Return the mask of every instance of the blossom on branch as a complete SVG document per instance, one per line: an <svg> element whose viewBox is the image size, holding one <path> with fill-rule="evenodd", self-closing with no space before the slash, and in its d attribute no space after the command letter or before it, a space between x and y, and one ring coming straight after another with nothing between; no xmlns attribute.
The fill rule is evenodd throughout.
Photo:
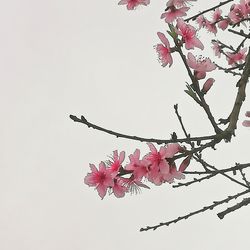
<svg viewBox="0 0 250 250"><path fill-rule="evenodd" d="M179 7L186 6L188 2L193 1L198 1L196 0L170 0L167 2L167 6L169 7L173 6L175 7Z"/></svg>
<svg viewBox="0 0 250 250"><path fill-rule="evenodd" d="M185 48L188 50L190 49L194 49L195 47L199 48L203 50L204 49L204 45L202 43L196 36L196 31L194 27L190 25L185 23L183 19L179 18L178 20L177 18L177 30L176 32L177 34L182 36L182 39L185 44Z"/></svg>
<svg viewBox="0 0 250 250"><path fill-rule="evenodd" d="M166 24L167 23L171 23L177 19L177 18L182 17L187 15L186 12L190 9L187 7L176 8L175 6L172 6L168 8L167 11L166 11L161 15L161 19L165 19Z"/></svg>
<svg viewBox="0 0 250 250"><path fill-rule="evenodd" d="M127 9L129 10L133 10L139 5L143 5L148 6L146 5L150 4L150 0L122 0L117 4L122 5L127 5Z"/></svg>
<svg viewBox="0 0 250 250"><path fill-rule="evenodd" d="M170 45L168 40L164 34L160 32L156 33L163 44L157 44L155 47L156 50L158 54L159 60L160 60L163 67L167 66L169 63L169 68L172 65L173 61L171 54L171 50Z"/></svg>
<svg viewBox="0 0 250 250"><path fill-rule="evenodd" d="M197 79L202 79L206 77L206 72L210 72L216 69L216 65L214 63L210 62L212 61L208 58L199 57L197 60L195 57L190 51L187 56L187 63L190 68L194 69L194 73Z"/></svg>
<svg viewBox="0 0 250 250"><path fill-rule="evenodd" d="M228 62L229 65L233 65L233 66L237 64L238 63L243 63L241 62L245 61L246 57L247 48L244 48L242 49L236 53L227 52L226 55L227 57L226 58Z"/></svg>
<svg viewBox="0 0 250 250"><path fill-rule="evenodd" d="M103 199L107 192L108 187L113 187L114 183L114 181L111 175L110 171L108 171L104 162L101 162L99 165L99 171L94 164L90 164L90 168L92 172L87 174L87 175L84 180L85 184L96 187L97 190L100 197Z"/></svg>

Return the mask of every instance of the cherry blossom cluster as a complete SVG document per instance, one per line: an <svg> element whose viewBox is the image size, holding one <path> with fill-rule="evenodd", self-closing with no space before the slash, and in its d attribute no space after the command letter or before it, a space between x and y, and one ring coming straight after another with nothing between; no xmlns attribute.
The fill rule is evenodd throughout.
<svg viewBox="0 0 250 250"><path fill-rule="evenodd" d="M181 179L185 178L183 173L188 166L190 162L191 157L189 156L184 159L177 170L177 168L173 157L177 154L185 151L185 148L176 143L169 144L166 146L162 146L158 151L152 143L148 143L150 152L141 158L139 149L136 149L134 153L129 156L129 162L123 168L122 164L125 158L125 152L123 151L119 153L116 149L113 153L112 159L106 162L101 162L99 165L99 170L95 165L91 164L90 165L91 172L85 177L84 182L91 187L95 187L100 197L103 199L107 192L112 193L117 197L124 197L125 193L131 192L129 193L137 192L140 187L149 188L147 185L143 184L143 181L147 180L156 185L160 185L165 182L172 183L176 179Z"/></svg>

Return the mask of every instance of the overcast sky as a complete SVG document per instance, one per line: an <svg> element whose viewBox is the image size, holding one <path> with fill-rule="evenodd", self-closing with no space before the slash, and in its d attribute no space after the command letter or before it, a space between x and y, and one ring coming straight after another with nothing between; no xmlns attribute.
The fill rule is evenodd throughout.
<svg viewBox="0 0 250 250"><path fill-rule="evenodd" d="M243 249L249 245L249 207L245 207L229 215L221 222L215 214L225 209L227 205L168 227L163 227L158 230L140 233L139 228L173 219L233 194L241 192L242 188L221 177L185 188L173 189L168 183L159 187L149 184L152 190L144 190L138 195L128 195L120 200L110 195L101 200L94 189L84 185L83 180L89 169L89 163L97 164L106 159L116 149L126 151L127 156L139 148L144 153L148 152L147 144L117 138L72 122L69 118L69 114L84 115L92 122L104 127L128 134L146 137L168 138L173 131L183 137L172 106L177 103L187 128L192 136L210 135L213 131L201 109L184 93L185 81L190 81L178 56L174 54L174 65L170 68L161 68L153 46L159 42L156 33L166 31L166 24L159 18L167 1L152 1L152 5L128 12L124 6L118 6L116 0L103 1L69 0L10 0L1 2L0 15L0 79L1 85L0 108L2 116L0 125L1 145L0 170L0 250L122 250L183 249L198 250ZM220 143L216 151L208 150L203 154L209 163L219 168L227 168L238 162L249 163L249 129L240 126L231 144ZM232 101L236 94L236 78L216 72L211 74L216 80L207 98L216 119L227 117L232 107ZM244 119L245 110L250 110L250 98L244 104L240 117L240 124ZM199 35L205 45L214 37L201 31ZM199 0L192 13L211 5ZM223 39L237 44L237 39L228 34ZM189 170L200 170L199 166L192 161ZM197 50L196 54L211 56L212 52L208 49L204 53Z"/></svg>

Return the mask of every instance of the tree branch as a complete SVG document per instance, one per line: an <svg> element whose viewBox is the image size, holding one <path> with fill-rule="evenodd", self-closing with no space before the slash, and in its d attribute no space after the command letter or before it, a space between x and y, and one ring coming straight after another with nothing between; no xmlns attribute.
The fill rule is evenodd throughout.
<svg viewBox="0 0 250 250"><path fill-rule="evenodd" d="M154 230L158 229L160 227L164 226L168 226L171 224L176 223L182 220L187 219L190 217L203 212L214 209L215 207L228 202L250 192L250 189L248 189L240 193L236 194L232 196L228 196L228 197L222 200L218 201L214 201L212 205L206 206L201 209L195 211L183 216L181 216L173 220L167 222L161 223L157 224L159 225L152 226L148 226L140 229L141 233L143 231Z"/></svg>

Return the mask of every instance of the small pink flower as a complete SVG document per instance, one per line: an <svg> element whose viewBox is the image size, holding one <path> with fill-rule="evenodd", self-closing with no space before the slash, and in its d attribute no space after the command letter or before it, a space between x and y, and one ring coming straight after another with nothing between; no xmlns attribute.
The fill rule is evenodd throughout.
<svg viewBox="0 0 250 250"><path fill-rule="evenodd" d="M220 46L218 42L214 41L212 41L213 46L212 47L213 50L215 54L216 57L217 55L220 59L221 55L221 51L222 51Z"/></svg>
<svg viewBox="0 0 250 250"><path fill-rule="evenodd" d="M149 163L144 159L145 160L140 160L140 150L138 149L136 149L134 153L129 156L130 162L130 163L126 165L125 169L133 171L134 180L135 179L139 181L144 177L147 175L148 169L148 165Z"/></svg>
<svg viewBox="0 0 250 250"><path fill-rule="evenodd" d="M167 2L167 6L171 7L169 6L179 7L186 6L187 3L191 1L198 1L196 0L170 0Z"/></svg>
<svg viewBox="0 0 250 250"><path fill-rule="evenodd" d="M166 148L162 146L159 151L158 151L152 143L147 143L149 147L151 152L143 159L147 160L150 164L151 165L150 168L152 169L156 169L158 172L158 170L162 173L168 173L169 171L169 165L167 161L166 162L167 152L167 148Z"/></svg>
<svg viewBox="0 0 250 250"><path fill-rule="evenodd" d="M198 16L196 19L197 24L198 22L199 28L200 29L206 26L207 19L202 15Z"/></svg>
<svg viewBox="0 0 250 250"><path fill-rule="evenodd" d="M236 4L232 5L231 10L228 16L233 23L236 23L240 21L245 18L247 18L250 13L250 7L249 0L241 0L240 3L241 4Z"/></svg>
<svg viewBox="0 0 250 250"><path fill-rule="evenodd" d="M227 57L226 59L227 59L229 65L235 65L237 63L241 63L245 60L246 56L247 48L245 48L241 49L239 52L235 53L226 52L228 53L226 53Z"/></svg>
<svg viewBox="0 0 250 250"><path fill-rule="evenodd" d="M219 22L217 21L221 20L222 16L221 17L222 11L218 8L213 12L212 21L213 22Z"/></svg>
<svg viewBox="0 0 250 250"><path fill-rule="evenodd" d="M205 28L210 32L216 34L217 33L217 29L215 23L211 22L207 20L205 24Z"/></svg>
<svg viewBox="0 0 250 250"><path fill-rule="evenodd" d="M118 198L124 197L126 192L128 191L128 187L126 186L125 185L124 178L120 177L119 177L114 180L114 184L112 188L114 195Z"/></svg>
<svg viewBox="0 0 250 250"><path fill-rule="evenodd" d="M125 156L125 152L124 151L120 152L119 156L118 153L118 151L116 150L112 152L114 153L113 154L112 161L109 161L108 168L108 169L111 173L111 176L114 177L117 175L120 169L121 165L124 160Z"/></svg>
<svg viewBox="0 0 250 250"><path fill-rule="evenodd" d="M223 30L225 30L228 26L230 22L230 20L231 19L228 18L224 19L218 22L218 27Z"/></svg>
<svg viewBox="0 0 250 250"><path fill-rule="evenodd" d="M190 9L187 7L182 7L178 9L176 7L172 6L168 8L168 10L161 15L161 19L165 19L166 24L167 23L171 23L179 17L182 17L187 15L186 12Z"/></svg>
<svg viewBox="0 0 250 250"><path fill-rule="evenodd" d="M205 94L209 91L215 81L213 78L208 78L204 84L202 89L201 92Z"/></svg>
<svg viewBox="0 0 250 250"><path fill-rule="evenodd" d="M169 68L172 65L173 61L171 54L171 52L170 45L168 40L164 34L160 32L156 33L163 44L157 44L155 48L158 53L159 60L160 60L163 67L164 67L169 64Z"/></svg>
<svg viewBox="0 0 250 250"><path fill-rule="evenodd" d="M90 167L92 172L87 174L87 175L84 179L85 184L89 185L90 186L95 186L98 192L99 196L103 199L106 194L108 187L113 187L114 183L114 181L112 177L111 176L110 171L107 170L104 162L101 162L99 165L99 171L94 164L90 164Z"/></svg>
<svg viewBox="0 0 250 250"><path fill-rule="evenodd" d="M195 57L190 51L187 56L187 63L190 68L194 69L194 73L197 78L197 79L201 79L205 78L206 74L206 72L210 72L216 69L216 65L214 63L213 64L209 58L205 58L199 57L197 60Z"/></svg>
<svg viewBox="0 0 250 250"><path fill-rule="evenodd" d="M242 125L246 127L250 127L250 120L247 120L243 121ZM247 111L245 114L246 117L250 117L250 111Z"/></svg>
<svg viewBox="0 0 250 250"><path fill-rule="evenodd" d="M177 25L178 31L177 29L177 34L181 35L183 40L185 44L186 49L194 49L194 47L195 47L199 48L203 50L204 49L204 45L201 42L196 36L196 31L193 26L190 25L185 23L183 19L179 18L178 20L177 18Z"/></svg>
<svg viewBox="0 0 250 250"><path fill-rule="evenodd" d="M122 5L127 5L127 9L129 10L133 10L139 5L143 5L148 6L146 5L150 4L150 0L122 0L117 4Z"/></svg>

